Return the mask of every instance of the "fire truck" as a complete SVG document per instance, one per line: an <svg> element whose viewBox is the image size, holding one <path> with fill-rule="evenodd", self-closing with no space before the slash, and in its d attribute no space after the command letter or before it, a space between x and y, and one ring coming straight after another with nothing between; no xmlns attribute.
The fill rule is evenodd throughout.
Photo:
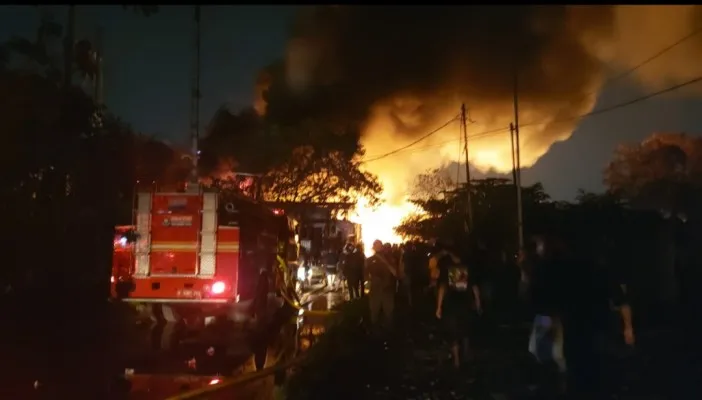
<svg viewBox="0 0 702 400"><path fill-rule="evenodd" d="M112 294L121 300L148 306L156 320L179 321L187 312L207 317L231 311L231 305L245 303L257 298L265 286L261 285L261 270L276 271L277 255L293 253L287 249L294 244L294 224L284 213L260 202L260 186L255 180L258 174L235 173L244 180L235 184L234 190L215 191L201 188L198 176L199 143L200 59L200 5L194 7L195 34L194 67L191 91L191 133L192 147L188 157L193 162L190 178L182 191L171 192L145 191L136 194L132 225L117 227L114 242L112 281Z"/></svg>
<svg viewBox="0 0 702 400"><path fill-rule="evenodd" d="M200 191L195 193L181 192L141 192L136 195L133 225L116 227L111 284L113 296L124 301L140 304L167 321L176 321L181 317L193 313L205 318L225 314L232 304L248 303L254 299L262 270L268 271L267 276L274 276L278 254L290 254L295 246L295 223L280 210L274 209L242 195L222 195L216 192Z"/></svg>

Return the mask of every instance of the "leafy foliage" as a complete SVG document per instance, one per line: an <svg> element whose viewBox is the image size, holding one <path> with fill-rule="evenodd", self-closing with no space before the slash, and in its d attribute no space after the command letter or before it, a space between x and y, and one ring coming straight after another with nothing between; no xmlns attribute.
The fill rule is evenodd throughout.
<svg viewBox="0 0 702 400"><path fill-rule="evenodd" d="M424 213L410 216L396 231L403 236L415 238L458 238L466 236L465 215L467 208L467 195L465 187L449 190L450 181L438 171L431 171L417 178L418 188L415 192L421 196L412 200ZM492 178L471 181L471 197L474 220L474 231L472 237L493 248L515 250L516 234L516 198L514 185L509 180ZM533 230L554 229L548 225L547 214L553 209L553 205L541 184L537 184L522 188L522 195L525 212L530 218L524 220L530 222L529 228Z"/></svg>
<svg viewBox="0 0 702 400"><path fill-rule="evenodd" d="M655 134L640 144L629 146L621 146L615 150L613 159L605 170L605 183L611 192L638 207L675 213L698 214L700 210L698 205L702 199L702 139L682 134Z"/></svg>
<svg viewBox="0 0 702 400"><path fill-rule="evenodd" d="M8 231L14 233L0 245L6 256L22 262L12 263L0 272L0 282L12 284L14 288L54 288L58 290L74 287L98 287L109 282L113 228L115 224L130 222L135 180L141 176L151 179L166 179L172 157L161 155L173 150L154 141L137 137L129 126L103 108L96 106L90 97L78 86L60 86L62 71L58 66L62 28L45 15L37 31L35 40L14 37L3 45L7 61L0 71L0 109L5 147L0 165L4 172L0 200ZM68 265L78 274L66 274L64 268ZM78 244L80 249L80 258L74 253ZM40 243L42 251L36 251Z"/></svg>
<svg viewBox="0 0 702 400"><path fill-rule="evenodd" d="M415 179L414 185L411 194L411 198L419 200L425 200L441 198L447 192L455 188L455 184L447 172L443 170L433 169L434 170L429 170L422 174L418 175Z"/></svg>
<svg viewBox="0 0 702 400"><path fill-rule="evenodd" d="M358 133L346 126L332 126L309 120L303 121L293 126L280 125L268 118L261 117L252 108L233 113L222 107L211 121L207 137L202 140L201 174L220 180L233 179L237 173L256 174L263 177L260 181L266 199L271 201L326 202L330 201L351 202L360 196L368 198L371 204L375 204L382 189L375 176L361 170L359 160L362 150L358 143Z"/></svg>
<svg viewBox="0 0 702 400"><path fill-rule="evenodd" d="M147 17L155 14L159 12L159 6L155 5L121 5L126 10L132 10L133 12L138 13Z"/></svg>
<svg viewBox="0 0 702 400"><path fill-rule="evenodd" d="M288 201L310 203L318 203L331 201L346 202L351 202L360 196L368 198L373 205L378 201L377 194L381 191L381 187L373 175L361 171L359 167L360 161L345 157L343 153L337 151L319 155L312 146L305 146L294 149L290 158L266 174L264 178L264 185L266 189L266 199L272 201Z"/></svg>

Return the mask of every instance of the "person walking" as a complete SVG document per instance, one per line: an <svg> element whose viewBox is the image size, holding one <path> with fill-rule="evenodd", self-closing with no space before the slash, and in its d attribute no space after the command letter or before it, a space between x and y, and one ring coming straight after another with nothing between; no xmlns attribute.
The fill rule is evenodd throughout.
<svg viewBox="0 0 702 400"><path fill-rule="evenodd" d="M565 390L566 366L564 352L563 318L566 307L566 296L565 287L567 268L567 261L564 242L556 237L535 236L523 253L520 264L525 293L528 298L530 306L534 315L531 332L528 344L529 352L533 354L537 361L543 365L548 386L541 389L556 394L562 394Z"/></svg>
<svg viewBox="0 0 702 400"><path fill-rule="evenodd" d="M606 371L605 345L608 341L611 314L614 309L619 315L618 325L621 329L621 335L625 345L633 347L635 340L631 310L624 278L614 273L616 266L611 264L612 255L608 254L603 243L596 243L594 250L589 244L577 251L575 245L567 275L568 281L563 282L566 289L566 308L562 316L564 335L564 355L567 367L567 390L569 394L589 398L597 399L606 397L610 388L607 383L616 384L616 371Z"/></svg>
<svg viewBox="0 0 702 400"><path fill-rule="evenodd" d="M477 283L471 276L469 269L447 246L439 244L441 248L440 254L437 254L437 259L439 274L437 281L437 297L436 318L445 322L450 338L453 361L456 368L460 367L462 362L472 357L470 345L471 333L474 329L477 322L477 317L482 311L480 293Z"/></svg>
<svg viewBox="0 0 702 400"><path fill-rule="evenodd" d="M373 242L373 248L374 254L366 260L365 265L366 273L370 282L369 303L371 322L376 330L389 330L392 326L392 322L395 303L396 282L398 274L396 268L387 260L383 250L383 244L379 239Z"/></svg>

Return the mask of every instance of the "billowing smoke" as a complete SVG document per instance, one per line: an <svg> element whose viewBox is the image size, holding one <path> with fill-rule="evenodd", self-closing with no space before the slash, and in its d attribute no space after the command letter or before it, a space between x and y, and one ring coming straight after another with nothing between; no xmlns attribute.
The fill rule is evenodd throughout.
<svg viewBox="0 0 702 400"><path fill-rule="evenodd" d="M369 159L410 142L457 115L462 102L466 104L471 122L469 126L471 163L481 169L509 170L512 164L510 140L507 128L514 119L513 100L515 76L517 71L520 115L522 154L522 165L532 165L555 142L569 137L578 121L575 117L592 110L606 70L630 68L691 31L701 11L698 6L586 6L362 7L329 6L304 8L297 19L287 50L284 69L270 84L268 111L287 110L290 115L331 118L362 122L364 127L363 143ZM389 192L388 199L398 201L405 192L405 185L416 173L459 158L458 124L455 123L410 150L367 164L369 170L378 174ZM658 60L635 72L642 82L656 84L675 78L691 78L701 67L680 61L691 58L691 48L682 46L672 59Z"/></svg>
<svg viewBox="0 0 702 400"><path fill-rule="evenodd" d="M660 89L698 77L702 74L702 65L698 61L702 55L702 7L698 5L652 6L617 6L614 10L614 34L608 42L592 47L593 53L597 54L603 61L611 63L616 67L630 69L676 43L680 43L635 71L634 77L649 88ZM690 88L699 93L700 86Z"/></svg>
<svg viewBox="0 0 702 400"><path fill-rule="evenodd" d="M522 162L532 164L555 141L566 138L572 130L574 121L564 118L586 112L592 107L601 77L601 61L589 51L584 40L605 40L610 37L615 14L611 7L345 7L308 7L300 14L288 45L283 83L273 81L268 106L273 111L279 103L293 104L303 113L365 122L364 144L370 159L433 129L457 114L461 103L466 103L471 121L468 134L477 136L471 143L471 161L480 168L511 169L510 141L507 130L480 136L481 131L506 128L513 119L514 76L517 71L522 123L533 123L522 131ZM403 168L399 181L405 183L414 173L458 156L458 124L453 124L414 150L368 164L370 170L380 172L392 168L397 176L397 164L415 157L414 168Z"/></svg>

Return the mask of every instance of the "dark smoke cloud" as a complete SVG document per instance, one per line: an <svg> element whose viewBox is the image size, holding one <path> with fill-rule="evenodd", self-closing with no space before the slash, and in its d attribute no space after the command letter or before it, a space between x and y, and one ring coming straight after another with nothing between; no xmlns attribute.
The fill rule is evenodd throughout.
<svg viewBox="0 0 702 400"><path fill-rule="evenodd" d="M522 165L532 165L555 141L568 139L578 121L572 117L591 111L602 83L604 64L616 70L630 69L699 26L699 6L552 6L508 7L357 7L337 6L304 8L298 17L289 41L285 60L264 72L258 86L258 110L266 103L266 113L273 119L290 122L313 117L334 122L362 124L365 133L362 141L369 156L387 153L436 127L457 114L464 101L474 122L468 127L471 134L508 126L513 120L513 73L516 65L519 72L520 123L531 123L521 131ZM456 123L412 149L365 165L378 176L385 188L386 205L380 211L363 213L364 234L388 239L392 234L382 230L396 225L413 209L406 202L407 186L418 173L458 160ZM633 73L641 84L652 86L701 74L702 67L695 60L702 56L702 35L691 43ZM470 162L480 170L511 170L511 146L508 134L471 138Z"/></svg>
<svg viewBox="0 0 702 400"><path fill-rule="evenodd" d="M613 17L612 7L603 6L586 7L544 6L501 7L497 6L455 7L361 7L328 6L303 9L297 20L289 44L283 75L272 80L268 97L268 112L283 114L291 118L320 115L354 121L366 121L373 106L390 103L391 115L399 133L410 135L426 129L445 109L467 101L486 121L497 117L512 97L515 60L519 67L521 101L528 107L552 108L561 113L572 107L578 111L583 107L583 94L591 90L598 79L601 63L588 52L583 42L585 35L597 37L609 35ZM408 108L414 117L407 121Z"/></svg>

